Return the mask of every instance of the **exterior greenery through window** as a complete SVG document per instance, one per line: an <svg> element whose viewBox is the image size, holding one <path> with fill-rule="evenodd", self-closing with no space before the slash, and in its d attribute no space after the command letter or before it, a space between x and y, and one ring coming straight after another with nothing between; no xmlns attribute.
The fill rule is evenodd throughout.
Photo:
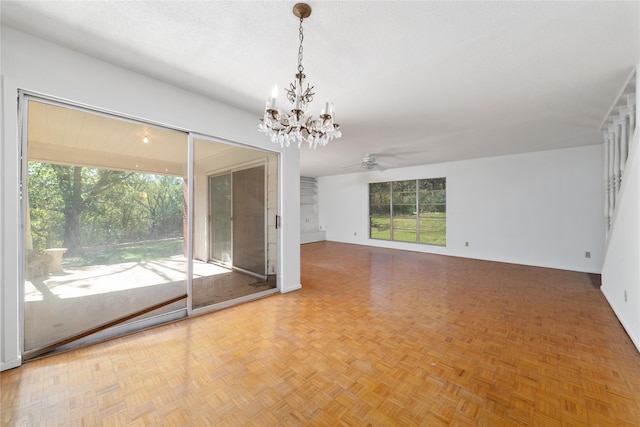
<svg viewBox="0 0 640 427"><path fill-rule="evenodd" d="M97 263L106 264L162 258L183 253L183 220L185 212L184 195L184 182L181 177L93 168L77 165L68 165L31 161L28 164L28 190L30 230L28 246L38 251L53 247L63 247L69 249L65 258L65 266L78 267Z"/></svg>
<svg viewBox="0 0 640 427"><path fill-rule="evenodd" d="M420 243L446 246L446 178L411 180L374 183L369 184L369 200L370 238L375 239Z"/></svg>

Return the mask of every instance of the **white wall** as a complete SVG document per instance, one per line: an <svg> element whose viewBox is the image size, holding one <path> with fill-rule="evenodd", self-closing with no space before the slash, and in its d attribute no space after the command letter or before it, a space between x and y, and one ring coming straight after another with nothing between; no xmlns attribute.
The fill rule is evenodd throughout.
<svg viewBox="0 0 640 427"><path fill-rule="evenodd" d="M640 352L640 135L638 124L630 146L628 161L625 167L621 188L617 196L616 210L608 238L606 254L602 271L602 291L622 324ZM640 110L636 109L636 123L640 117ZM636 87L640 86L640 73L638 73Z"/></svg>
<svg viewBox="0 0 640 427"><path fill-rule="evenodd" d="M388 170L326 177L319 178L320 225L327 230L327 240L385 247L578 271L600 273L603 257L604 236L603 213L603 149L600 145L583 147ZM447 247L374 240L368 238L368 183L374 182L437 177L447 177ZM585 258L585 251L591 252L591 258Z"/></svg>
<svg viewBox="0 0 640 427"><path fill-rule="evenodd" d="M282 292L300 288L299 237L299 154L297 150L285 151L257 132L257 116L224 105L203 97L61 47L3 26L1 32L2 94L2 132L0 185L2 217L0 227L0 262L1 280L0 287L1 304L0 370L20 365L19 296L19 258L18 249L21 233L17 226L20 222L18 197L19 179L19 159L17 93L18 89L44 94L170 126L243 143L253 146L281 152L281 187L279 207L282 220L280 247L281 270L279 275Z"/></svg>

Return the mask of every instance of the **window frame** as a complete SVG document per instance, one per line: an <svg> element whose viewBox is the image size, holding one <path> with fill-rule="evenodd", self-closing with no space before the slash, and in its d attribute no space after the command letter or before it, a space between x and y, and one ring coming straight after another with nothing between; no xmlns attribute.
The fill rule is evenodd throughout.
<svg viewBox="0 0 640 427"><path fill-rule="evenodd" d="M428 178L378 182L369 183L369 239L392 241L439 246L446 246L446 177ZM443 235L445 243L437 243L438 238L432 238ZM407 226L400 225L407 220L416 222L414 227L410 222ZM415 236L412 240L406 237L415 232ZM411 215L407 215L407 208L410 212L413 206L413 211ZM389 229L387 234L385 226ZM422 236L427 236L431 234L431 238ZM388 199L388 207L385 206Z"/></svg>

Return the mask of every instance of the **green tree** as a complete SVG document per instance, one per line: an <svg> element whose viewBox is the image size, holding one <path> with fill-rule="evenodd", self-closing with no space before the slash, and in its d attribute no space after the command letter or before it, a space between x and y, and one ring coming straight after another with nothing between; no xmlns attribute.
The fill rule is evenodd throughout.
<svg viewBox="0 0 640 427"><path fill-rule="evenodd" d="M76 254L83 244L81 221L84 212L94 209L100 204L102 194L126 181L133 174L118 171L53 164L40 164L32 167L47 173L30 175L30 189L39 189L39 192L31 191L30 197L37 206L46 206L47 201L56 203L51 204L48 209L53 212L62 212L64 221L62 245L67 248L69 254ZM58 192L53 191L56 183ZM49 194L57 193L59 198ZM39 183L34 182L41 178Z"/></svg>
<svg viewBox="0 0 640 427"><path fill-rule="evenodd" d="M30 162L28 166L28 193L30 228L33 248L41 250L50 247L62 246L64 235L64 203L57 188L55 171L50 163Z"/></svg>
<svg viewBox="0 0 640 427"><path fill-rule="evenodd" d="M183 213L183 179L178 177L118 171L77 166L70 166L30 161L28 187L31 225L34 247L38 249L55 246L67 246L69 255L78 254L80 247L181 236Z"/></svg>
<svg viewBox="0 0 640 427"><path fill-rule="evenodd" d="M175 177L156 175L148 176L146 196L140 198L150 220L150 238L168 237L180 233L182 226L182 215L183 197L182 180Z"/></svg>

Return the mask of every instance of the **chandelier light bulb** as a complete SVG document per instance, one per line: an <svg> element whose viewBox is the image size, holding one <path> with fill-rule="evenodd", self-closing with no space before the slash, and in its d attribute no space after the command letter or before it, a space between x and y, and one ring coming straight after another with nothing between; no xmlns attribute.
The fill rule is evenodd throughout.
<svg viewBox="0 0 640 427"><path fill-rule="evenodd" d="M277 84L273 86L271 93L271 99L270 108L272 109L276 109L276 101L278 96L278 92L279 92Z"/></svg>
<svg viewBox="0 0 640 427"><path fill-rule="evenodd" d="M329 104L330 106L329 102L325 102L325 105L321 112L321 115L329 115L331 114Z"/></svg>

